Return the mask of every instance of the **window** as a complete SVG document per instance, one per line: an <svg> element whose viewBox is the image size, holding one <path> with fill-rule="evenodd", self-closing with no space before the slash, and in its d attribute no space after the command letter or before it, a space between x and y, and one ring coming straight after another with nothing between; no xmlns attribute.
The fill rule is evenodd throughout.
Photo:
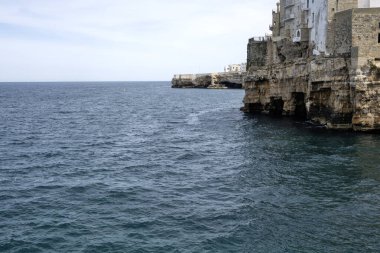
<svg viewBox="0 0 380 253"><path fill-rule="evenodd" d="M307 8L309 8L310 2L310 0L307 0Z"/></svg>
<svg viewBox="0 0 380 253"><path fill-rule="evenodd" d="M378 42L380 45L380 32L378 35Z"/></svg>
<svg viewBox="0 0 380 253"><path fill-rule="evenodd" d="M379 24L379 29L380 27L380 22Z"/></svg>

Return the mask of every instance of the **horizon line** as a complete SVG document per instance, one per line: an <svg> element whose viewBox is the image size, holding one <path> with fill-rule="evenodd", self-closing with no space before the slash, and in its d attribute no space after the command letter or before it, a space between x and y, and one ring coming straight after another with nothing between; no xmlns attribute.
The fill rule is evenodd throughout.
<svg viewBox="0 0 380 253"><path fill-rule="evenodd" d="M0 81L0 85L2 83L91 83L110 82L170 82L170 80L149 80L131 81L108 81L102 80L100 81Z"/></svg>

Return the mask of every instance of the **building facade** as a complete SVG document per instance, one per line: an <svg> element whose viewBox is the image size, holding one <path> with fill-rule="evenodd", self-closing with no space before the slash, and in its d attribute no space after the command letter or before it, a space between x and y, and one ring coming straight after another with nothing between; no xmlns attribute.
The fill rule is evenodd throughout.
<svg viewBox="0 0 380 253"><path fill-rule="evenodd" d="M330 53L328 48L330 26L335 14L342 11L357 8L371 8L380 7L380 0L281 0L277 5L277 11L273 12L273 22L271 26L274 40L278 40L288 38L295 42L310 42L315 54L323 53L328 54Z"/></svg>

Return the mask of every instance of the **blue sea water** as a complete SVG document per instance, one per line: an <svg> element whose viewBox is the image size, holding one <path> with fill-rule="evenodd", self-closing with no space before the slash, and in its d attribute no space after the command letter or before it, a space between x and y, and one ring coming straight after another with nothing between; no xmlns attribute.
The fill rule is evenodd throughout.
<svg viewBox="0 0 380 253"><path fill-rule="evenodd" d="M243 90L171 90L169 82L117 83L0 83L0 252L137 252L380 252L380 135L331 132L310 128L301 123L286 119L248 116L238 110L242 106Z"/></svg>

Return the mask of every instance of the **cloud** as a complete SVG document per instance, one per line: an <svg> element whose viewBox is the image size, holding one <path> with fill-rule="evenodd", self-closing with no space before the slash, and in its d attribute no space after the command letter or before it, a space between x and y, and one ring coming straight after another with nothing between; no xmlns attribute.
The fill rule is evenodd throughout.
<svg viewBox="0 0 380 253"><path fill-rule="evenodd" d="M0 42L3 53L0 62L0 81L49 81L102 80L169 80L174 73L207 72L221 71L226 64L245 61L246 44L249 37L267 32L271 17L271 10L275 5L275 1L243 0L188 0L178 1L170 0L142 0L138 1L120 0L67 0L63 1L53 0L3 0L0 4Z"/></svg>

